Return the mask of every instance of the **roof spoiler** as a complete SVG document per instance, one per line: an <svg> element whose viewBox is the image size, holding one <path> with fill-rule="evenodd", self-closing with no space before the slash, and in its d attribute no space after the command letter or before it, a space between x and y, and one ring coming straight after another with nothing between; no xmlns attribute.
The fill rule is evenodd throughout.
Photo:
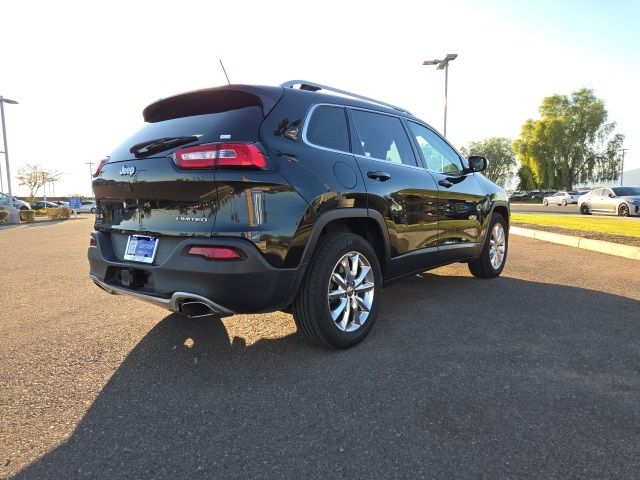
<svg viewBox="0 0 640 480"><path fill-rule="evenodd" d="M298 85L300 90L315 91L323 90L340 94L346 96L389 108L411 115L413 115L405 109L375 99L350 92L332 87L304 80L291 80L281 84L281 87L286 88L294 88Z"/></svg>
<svg viewBox="0 0 640 480"><path fill-rule="evenodd" d="M265 118L283 95L283 88L276 87L245 85L225 85L225 86L192 91L161 99L147 106L143 111L143 117L146 122L157 122L181 117L215 113L252 106L262 107L263 114Z"/></svg>

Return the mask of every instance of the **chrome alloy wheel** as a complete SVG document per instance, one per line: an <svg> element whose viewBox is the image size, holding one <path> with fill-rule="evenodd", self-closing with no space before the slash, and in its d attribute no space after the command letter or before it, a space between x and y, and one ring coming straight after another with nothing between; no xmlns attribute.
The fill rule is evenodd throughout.
<svg viewBox="0 0 640 480"><path fill-rule="evenodd" d="M368 260L360 252L352 251L341 257L334 267L329 281L327 299L331 317L334 323L341 331L352 332L360 328L366 321L372 306L375 290L374 273Z"/></svg>
<svg viewBox="0 0 640 480"><path fill-rule="evenodd" d="M494 270L498 270L504 261L506 246L506 238L504 228L500 223L496 223L492 230L489 247L490 247L489 256L491 264Z"/></svg>

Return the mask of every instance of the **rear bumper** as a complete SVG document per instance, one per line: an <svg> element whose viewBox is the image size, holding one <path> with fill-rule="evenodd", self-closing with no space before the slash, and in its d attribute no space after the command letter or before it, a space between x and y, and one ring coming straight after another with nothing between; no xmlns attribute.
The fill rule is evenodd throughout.
<svg viewBox="0 0 640 480"><path fill-rule="evenodd" d="M173 242L170 251L152 264L146 264L122 260L121 242L116 239L112 242L111 233L93 232L97 245L89 248L90 277L99 286L110 293L129 295L175 312L183 313L181 304L192 302L205 305L213 313L226 316L235 313L253 313L283 309L293 301L305 268L284 269L275 267L268 263L253 243L245 239L228 237L167 239L166 243ZM199 256L188 255L189 246L230 246L240 249L244 254L244 258L236 261L211 261ZM166 238L160 237L160 246Z"/></svg>

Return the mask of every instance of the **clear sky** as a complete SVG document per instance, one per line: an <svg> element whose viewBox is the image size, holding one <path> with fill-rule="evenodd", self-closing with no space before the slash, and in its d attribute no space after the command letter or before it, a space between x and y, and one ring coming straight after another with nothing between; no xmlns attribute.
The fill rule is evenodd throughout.
<svg viewBox="0 0 640 480"><path fill-rule="evenodd" d="M278 84L291 79L305 79L356 92L401 106L442 130L444 73L422 65L422 61L457 52L460 56L450 65L448 137L457 146L494 135L516 138L525 119L536 118L542 98L555 93L568 94L585 85L606 101L610 118L626 136L626 170L640 167L640 135L637 117L640 107L640 1L550 1L470 0L377 2L373 1L191 1L123 1L95 2L4 0L0 9L0 95L19 101L20 105L5 105L12 174L23 164L36 162L64 173L55 190L56 195L90 194L89 162L97 162L142 123L141 110L160 97L226 83L217 58L223 59L232 83ZM28 193L13 179L14 194ZM1 175L7 175L3 158Z"/></svg>

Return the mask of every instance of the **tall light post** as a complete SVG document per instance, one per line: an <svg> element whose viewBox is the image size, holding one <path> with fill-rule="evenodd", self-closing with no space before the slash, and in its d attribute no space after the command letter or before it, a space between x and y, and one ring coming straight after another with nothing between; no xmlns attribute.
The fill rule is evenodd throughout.
<svg viewBox="0 0 640 480"><path fill-rule="evenodd" d="M458 54L447 54L445 58L441 60L437 59L424 61L422 65L437 65L437 70L445 69L445 94L444 117L444 135L446 138L447 130L447 108L448 86L448 69L449 63L457 58Z"/></svg>
<svg viewBox="0 0 640 480"><path fill-rule="evenodd" d="M85 162L85 164L89 165L90 181L90 192L92 195L92 189L93 173L93 168L94 162Z"/></svg>
<svg viewBox="0 0 640 480"><path fill-rule="evenodd" d="M619 150L622 154L622 158L621 173L621 180L620 186L623 186L623 181L624 165L625 155L626 151L630 151L629 150L628 148L622 148Z"/></svg>
<svg viewBox="0 0 640 480"><path fill-rule="evenodd" d="M13 198L12 194L11 181L9 161L9 155L7 143L6 128L5 124L4 107L4 103L11 104L18 104L18 102L4 97L0 95L0 112L2 123L3 141L4 147L4 151L6 166L6 171L8 190L8 194L10 198L10 205L13 206Z"/></svg>

